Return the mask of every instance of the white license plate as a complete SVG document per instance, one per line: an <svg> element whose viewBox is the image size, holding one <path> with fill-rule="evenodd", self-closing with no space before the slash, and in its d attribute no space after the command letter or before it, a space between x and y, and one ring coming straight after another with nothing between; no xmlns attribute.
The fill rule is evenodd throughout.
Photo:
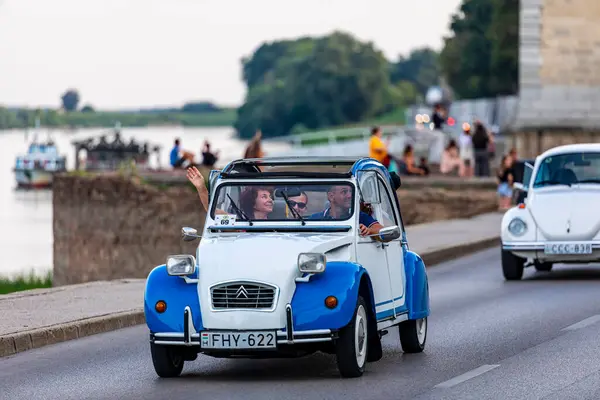
<svg viewBox="0 0 600 400"><path fill-rule="evenodd" d="M276 348L277 337L275 332L236 332L219 331L215 332L201 332L201 348L224 349L269 349Z"/></svg>
<svg viewBox="0 0 600 400"><path fill-rule="evenodd" d="M592 254L592 243L570 243L549 243L545 244L544 252L547 254Z"/></svg>

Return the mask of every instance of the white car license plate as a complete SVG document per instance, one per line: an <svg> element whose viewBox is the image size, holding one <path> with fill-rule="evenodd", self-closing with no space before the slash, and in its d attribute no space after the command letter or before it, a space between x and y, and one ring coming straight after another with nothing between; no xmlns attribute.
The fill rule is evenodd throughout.
<svg viewBox="0 0 600 400"><path fill-rule="evenodd" d="M571 242L569 243L546 243L544 251L547 254L592 254L592 243L575 243Z"/></svg>
<svg viewBox="0 0 600 400"><path fill-rule="evenodd" d="M276 344L277 340L275 332L261 332L257 331L251 332L242 332L217 331L215 332L201 332L201 348L224 349L269 349L276 348Z"/></svg>

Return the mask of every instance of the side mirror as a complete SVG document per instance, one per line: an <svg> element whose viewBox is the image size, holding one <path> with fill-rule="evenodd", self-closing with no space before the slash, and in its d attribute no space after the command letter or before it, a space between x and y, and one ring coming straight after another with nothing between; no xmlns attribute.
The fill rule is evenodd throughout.
<svg viewBox="0 0 600 400"><path fill-rule="evenodd" d="M183 241L189 242L202 237L197 234L197 230L193 228L189 227L183 227L181 231Z"/></svg>
<svg viewBox="0 0 600 400"><path fill-rule="evenodd" d="M388 242L397 239L401 237L401 232L400 228L396 225L393 226L385 227L380 230L378 235L384 242Z"/></svg>

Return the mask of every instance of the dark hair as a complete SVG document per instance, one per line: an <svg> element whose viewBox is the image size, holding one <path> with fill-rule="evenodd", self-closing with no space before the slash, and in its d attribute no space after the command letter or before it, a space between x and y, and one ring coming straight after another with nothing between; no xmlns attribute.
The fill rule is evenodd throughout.
<svg viewBox="0 0 600 400"><path fill-rule="evenodd" d="M374 135L381 129L377 126L373 126L375 127L372 127L371 131L371 135Z"/></svg>
<svg viewBox="0 0 600 400"><path fill-rule="evenodd" d="M239 206L242 211L250 218L254 218L254 210L255 200L257 199L259 191L265 191L269 192L272 197L272 192L271 188L263 186L247 186L240 195L239 202Z"/></svg>
<svg viewBox="0 0 600 400"><path fill-rule="evenodd" d="M174 142L176 144L174 145L179 145L180 143L180 139L178 138L176 138Z"/></svg>
<svg viewBox="0 0 600 400"><path fill-rule="evenodd" d="M448 150L450 150L452 148L456 148L458 147L456 141L453 139L451 139L448 144L446 148Z"/></svg>
<svg viewBox="0 0 600 400"><path fill-rule="evenodd" d="M413 146L409 144L407 145L406 145L403 152L403 156L409 155L408 154L413 152Z"/></svg>

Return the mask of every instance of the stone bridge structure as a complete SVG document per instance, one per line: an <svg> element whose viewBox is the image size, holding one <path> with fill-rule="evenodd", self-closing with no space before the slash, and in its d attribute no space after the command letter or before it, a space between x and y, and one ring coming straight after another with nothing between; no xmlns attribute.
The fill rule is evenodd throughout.
<svg viewBox="0 0 600 400"><path fill-rule="evenodd" d="M519 77L519 101L512 129L513 143L521 157L533 157L554 146L571 143L596 142L600 140L600 0L521 0L520 22Z"/></svg>

